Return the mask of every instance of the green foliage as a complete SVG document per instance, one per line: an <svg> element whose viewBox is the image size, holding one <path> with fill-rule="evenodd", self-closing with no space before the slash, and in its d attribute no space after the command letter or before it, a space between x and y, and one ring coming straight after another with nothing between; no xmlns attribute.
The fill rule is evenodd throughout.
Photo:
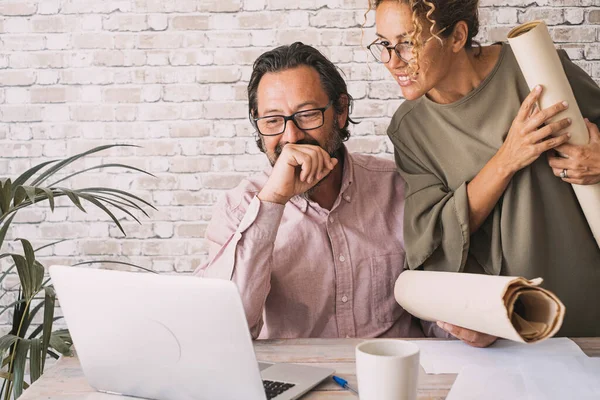
<svg viewBox="0 0 600 400"><path fill-rule="evenodd" d="M16 269L19 279L17 300L7 305L0 305L0 315L9 310L13 310L13 324L9 333L0 338L0 367L5 368L0 375L5 380L0 389L0 398L6 400L19 397L28 386L24 379L27 359L29 357L31 384L43 374L47 354L57 359L58 353L70 356L72 341L67 330L52 331L54 322L61 317L54 317L56 294L48 279L44 280L45 267L36 259L36 253L43 249L61 242L62 240L34 249L29 241L34 239L18 238L23 250L23 254L9 253L0 254L0 259L11 257L13 263L0 276L0 286L4 288L6 277ZM65 159L46 162L33 167L17 177L14 181L9 178L0 178L0 248L4 242L10 226L17 212L34 204L46 201L53 212L56 198L65 197L81 211L86 212L85 206L90 205L103 211L125 235L124 229L113 211L117 210L139 222L133 213L140 212L148 216L142 207L146 206L154 208L150 203L128 192L111 188L93 187L72 189L56 185L87 172L104 168L117 168L150 174L137 168L122 164L102 164L70 174L46 186L40 186L66 167L86 156L115 147L133 147L129 145L108 145L98 147ZM34 318L43 309L43 323L30 332L30 328ZM0 301L9 291L5 289L0 295ZM134 265L128 263L118 262L119 264ZM95 263L92 261L78 264Z"/></svg>

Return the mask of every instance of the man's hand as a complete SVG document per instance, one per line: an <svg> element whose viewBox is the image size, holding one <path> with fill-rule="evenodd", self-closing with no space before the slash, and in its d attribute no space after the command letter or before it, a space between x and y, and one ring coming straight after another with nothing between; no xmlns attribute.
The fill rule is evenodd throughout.
<svg viewBox="0 0 600 400"><path fill-rule="evenodd" d="M460 327L444 322L438 321L437 324L442 329L471 346L481 348L487 347L494 343L497 339L497 337L483 333L475 331Z"/></svg>
<svg viewBox="0 0 600 400"><path fill-rule="evenodd" d="M259 200L275 203L285 204L294 196L305 192L313 187L331 172L337 164L338 160L330 157L328 153L319 146L302 144L286 144L275 164L271 175L265 186L258 195Z"/></svg>

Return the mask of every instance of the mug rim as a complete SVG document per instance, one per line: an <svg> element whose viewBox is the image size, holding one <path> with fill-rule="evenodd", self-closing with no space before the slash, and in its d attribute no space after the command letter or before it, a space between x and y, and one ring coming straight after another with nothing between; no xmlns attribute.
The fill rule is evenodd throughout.
<svg viewBox="0 0 600 400"><path fill-rule="evenodd" d="M416 344L412 342L407 340L397 339L375 339L371 340L367 340L360 343L355 347L355 351L367 356L375 357L396 358L404 358L411 357L420 353L420 348ZM365 351L361 349L361 347L373 344L375 343L390 343L401 344L412 348L407 354L401 355L382 355L374 354Z"/></svg>

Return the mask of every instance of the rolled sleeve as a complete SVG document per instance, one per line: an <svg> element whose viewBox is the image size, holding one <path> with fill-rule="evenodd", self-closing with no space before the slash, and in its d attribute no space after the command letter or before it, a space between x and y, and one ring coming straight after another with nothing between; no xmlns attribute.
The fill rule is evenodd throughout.
<svg viewBox="0 0 600 400"><path fill-rule="evenodd" d="M466 263L470 245L469 210L467 194L467 182L462 184L452 192L437 176L420 166L408 152L395 144L396 148L396 160L400 173L406 182L406 197L404 217L404 235L406 250L406 266L411 269L422 267L431 270L458 272L463 270Z"/></svg>

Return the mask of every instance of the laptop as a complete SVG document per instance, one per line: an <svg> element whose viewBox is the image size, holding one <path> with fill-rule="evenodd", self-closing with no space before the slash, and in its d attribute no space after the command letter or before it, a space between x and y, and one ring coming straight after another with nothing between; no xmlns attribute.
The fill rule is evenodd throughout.
<svg viewBox="0 0 600 400"><path fill-rule="evenodd" d="M101 392L159 400L289 400L298 398L332 374L335 370L292 364L257 363L242 303L236 285L230 281L194 277L125 272L77 267L51 266L50 273L85 376L92 387Z"/></svg>

